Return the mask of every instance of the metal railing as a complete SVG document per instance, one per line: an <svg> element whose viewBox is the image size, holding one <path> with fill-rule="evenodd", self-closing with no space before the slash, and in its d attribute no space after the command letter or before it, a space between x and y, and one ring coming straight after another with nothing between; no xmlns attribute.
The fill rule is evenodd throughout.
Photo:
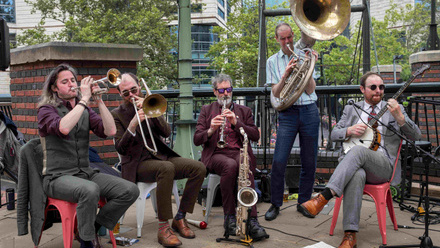
<svg viewBox="0 0 440 248"><path fill-rule="evenodd" d="M276 134L278 122L278 113L271 107L270 100L270 87L254 87L252 88L234 88L233 94L235 102L250 107L253 111L256 125L260 128L261 134L260 141L252 144L253 149L265 154L272 153L276 138ZM317 104L319 108L321 121L319 139L319 146L320 150L333 151L340 147L330 141L331 128L339 121L344 107L348 99L352 98L356 100L362 100L362 95L359 89L359 85L341 85L339 86L317 86L316 91L318 98ZM162 95L168 100L167 119L172 126L173 130L176 130L176 121L180 119L179 113L180 111L178 98L179 94L179 90L153 90L152 93L157 93ZM197 120L201 107L216 100L211 89L197 88L193 90L194 100L193 119ZM415 83L409 86L399 100L401 102L414 93L427 93L431 94L440 92L440 82L435 82L431 83ZM438 124L436 116L435 121L424 126L431 126L431 131L428 130L428 140L436 139L434 143L439 144ZM10 105L11 97L8 95L0 95L0 105L2 109L8 116L12 117ZM391 97L396 92L400 89L403 84L386 84L385 98ZM419 110L415 111L410 108L408 112L414 121L417 123L422 122L421 115L412 113L419 113ZM170 147L174 146L175 134L170 139ZM432 100L436 97L419 97ZM299 146L295 143L294 148Z"/></svg>

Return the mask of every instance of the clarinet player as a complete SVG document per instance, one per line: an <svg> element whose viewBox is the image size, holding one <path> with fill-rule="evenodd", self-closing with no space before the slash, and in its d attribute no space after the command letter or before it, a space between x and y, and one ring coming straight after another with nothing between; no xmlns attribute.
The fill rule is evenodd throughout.
<svg viewBox="0 0 440 248"><path fill-rule="evenodd" d="M259 141L259 133L258 129L255 125L251 109L245 106L232 102L232 80L230 76L225 74L220 74L212 79L213 93L217 97L217 101L202 107L198 120L194 137L194 145L203 145L201 161L204 163L210 173L214 173L221 176L220 187L222 195L222 203L224 214L224 225L225 231L231 235L236 234L236 212L237 178L239 173L240 159L240 149L243 148L243 137L240 133L241 126L248 136L249 140L254 141ZM257 219L257 209L255 205L252 208L249 234L253 240L259 240L270 237L260 225ZM252 149L248 149L250 169L249 178L252 188L255 189L253 173L255 173L256 165L256 160L253 154ZM224 141L224 146L220 145L221 141Z"/></svg>

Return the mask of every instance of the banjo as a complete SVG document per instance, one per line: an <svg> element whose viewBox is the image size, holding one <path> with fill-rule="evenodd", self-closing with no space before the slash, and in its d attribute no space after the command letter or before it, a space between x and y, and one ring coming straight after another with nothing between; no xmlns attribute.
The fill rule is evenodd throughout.
<svg viewBox="0 0 440 248"><path fill-rule="evenodd" d="M376 151L379 147L381 139L381 135L376 128L377 120L381 118L384 113L388 110L387 105L385 105L380 111L380 112L375 115L367 124L368 127L363 135L359 137L352 137L347 140L343 142L343 149L345 154L353 147L359 145L363 146L372 150ZM423 74L426 70L430 68L430 64L425 64L415 72L411 77L395 94L391 99L397 99L403 92L414 80L418 76Z"/></svg>

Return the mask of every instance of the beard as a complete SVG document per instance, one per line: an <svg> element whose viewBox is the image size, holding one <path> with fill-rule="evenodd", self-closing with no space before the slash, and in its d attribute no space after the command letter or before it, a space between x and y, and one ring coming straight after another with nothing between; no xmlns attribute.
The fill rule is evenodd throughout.
<svg viewBox="0 0 440 248"><path fill-rule="evenodd" d="M58 92L57 93L58 98L62 99L66 101L68 101L78 97L79 94L76 91L75 94L65 94Z"/></svg>
<svg viewBox="0 0 440 248"><path fill-rule="evenodd" d="M218 102L220 105L224 105L226 102L226 106L230 105L232 101L232 96L226 96L222 98L218 98Z"/></svg>
<svg viewBox="0 0 440 248"><path fill-rule="evenodd" d="M367 99L367 102L371 105L376 105L382 100L383 96L383 94L379 95L375 95L371 96Z"/></svg>

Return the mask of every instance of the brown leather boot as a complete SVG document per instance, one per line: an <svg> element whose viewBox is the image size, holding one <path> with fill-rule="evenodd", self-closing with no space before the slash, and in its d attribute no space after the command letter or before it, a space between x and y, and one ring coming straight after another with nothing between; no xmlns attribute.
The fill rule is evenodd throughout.
<svg viewBox="0 0 440 248"><path fill-rule="evenodd" d="M343 241L341 243L338 248L355 248L357 247L356 240L356 232L345 232L344 235Z"/></svg>
<svg viewBox="0 0 440 248"><path fill-rule="evenodd" d="M298 211L302 213L305 217L313 218L320 213L320 212L328 202L328 200L326 200L322 194L319 194L318 196L308 201L303 203L298 207Z"/></svg>
<svg viewBox="0 0 440 248"><path fill-rule="evenodd" d="M184 219L177 220L174 218L172 222L172 228L179 233L182 237L186 238L191 239L195 238L195 233L190 229L186 220L186 219L182 218Z"/></svg>
<svg viewBox="0 0 440 248"><path fill-rule="evenodd" d="M177 237L169 226L165 227L164 227L158 231L158 242L162 245L166 247L174 247L179 246L182 244L180 240Z"/></svg>

